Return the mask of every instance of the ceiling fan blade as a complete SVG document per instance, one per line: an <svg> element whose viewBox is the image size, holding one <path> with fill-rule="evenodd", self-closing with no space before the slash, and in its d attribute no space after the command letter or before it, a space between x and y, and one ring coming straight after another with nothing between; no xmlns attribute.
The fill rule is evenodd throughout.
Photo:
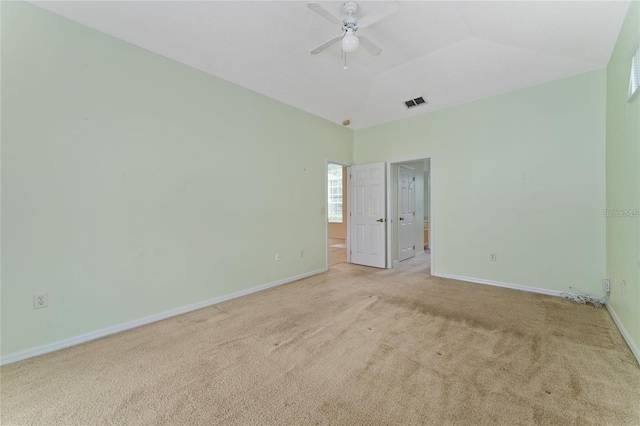
<svg viewBox="0 0 640 426"><path fill-rule="evenodd" d="M382 53L382 49L365 36L359 36L360 46L361 46L370 53L375 56L377 56L381 54Z"/></svg>
<svg viewBox="0 0 640 426"><path fill-rule="evenodd" d="M373 24L387 17L396 12L399 8L399 2L395 1L391 2L380 8L375 10L362 18L358 21L357 26L359 28L363 28Z"/></svg>
<svg viewBox="0 0 640 426"><path fill-rule="evenodd" d="M336 43L342 39L342 35L333 38L324 43L313 50L310 53L314 55L319 53Z"/></svg>
<svg viewBox="0 0 640 426"><path fill-rule="evenodd" d="M332 14L323 7L318 3L308 3L308 8L312 10L324 18L331 23L338 24L342 25L342 20Z"/></svg>

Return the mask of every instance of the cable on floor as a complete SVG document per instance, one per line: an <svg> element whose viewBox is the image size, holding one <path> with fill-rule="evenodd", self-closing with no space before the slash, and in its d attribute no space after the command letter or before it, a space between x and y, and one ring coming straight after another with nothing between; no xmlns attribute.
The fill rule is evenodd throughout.
<svg viewBox="0 0 640 426"><path fill-rule="evenodd" d="M569 288L577 292L575 294L571 293L563 292L559 295L566 299L572 300L580 304L585 304L590 303L596 308L603 306L606 302L606 296L598 297L593 296L579 289L570 286Z"/></svg>

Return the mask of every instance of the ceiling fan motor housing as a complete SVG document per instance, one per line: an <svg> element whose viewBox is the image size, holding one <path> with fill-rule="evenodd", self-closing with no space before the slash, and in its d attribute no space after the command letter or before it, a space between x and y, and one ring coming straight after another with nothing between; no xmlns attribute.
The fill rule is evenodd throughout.
<svg viewBox="0 0 640 426"><path fill-rule="evenodd" d="M358 28L357 26L357 22L354 18L350 17L343 19L343 31L346 31L347 29L351 29L355 32Z"/></svg>

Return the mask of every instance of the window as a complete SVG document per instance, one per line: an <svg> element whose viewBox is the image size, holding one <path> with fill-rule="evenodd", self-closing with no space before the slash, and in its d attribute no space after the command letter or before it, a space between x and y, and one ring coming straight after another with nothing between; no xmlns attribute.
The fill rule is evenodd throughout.
<svg viewBox="0 0 640 426"><path fill-rule="evenodd" d="M630 102L634 99L637 94L639 90L640 84L640 47L638 47L635 53L632 58L631 63L631 67L629 89L629 94L628 101Z"/></svg>
<svg viewBox="0 0 640 426"><path fill-rule="evenodd" d="M328 222L333 223L343 223L343 205L342 207L343 199L343 167L335 164L328 164Z"/></svg>

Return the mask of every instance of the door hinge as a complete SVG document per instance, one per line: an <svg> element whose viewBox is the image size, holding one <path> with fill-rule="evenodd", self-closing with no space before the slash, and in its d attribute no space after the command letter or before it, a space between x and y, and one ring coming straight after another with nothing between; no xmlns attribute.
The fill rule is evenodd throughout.
<svg viewBox="0 0 640 426"><path fill-rule="evenodd" d="M415 214L415 210L414 212L413 210L412 215L415 216L416 212Z"/></svg>
<svg viewBox="0 0 640 426"><path fill-rule="evenodd" d="M415 252L415 246L414 244L413 249Z"/></svg>
<svg viewBox="0 0 640 426"><path fill-rule="evenodd" d="M415 182L415 177L413 177L413 182Z"/></svg>

